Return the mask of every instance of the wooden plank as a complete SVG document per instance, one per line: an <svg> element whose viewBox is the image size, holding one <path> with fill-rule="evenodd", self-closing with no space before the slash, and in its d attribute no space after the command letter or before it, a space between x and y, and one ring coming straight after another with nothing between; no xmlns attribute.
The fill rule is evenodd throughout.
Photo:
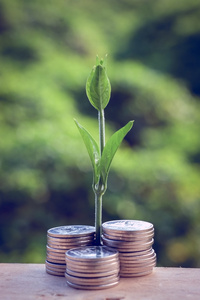
<svg viewBox="0 0 200 300"><path fill-rule="evenodd" d="M58 299L61 300L67 299L74 300L135 300L154 300L158 299L167 300L181 300L185 299L198 300L200 299L200 269L170 268L155 268L154 272L150 275L136 278L121 278L118 286L108 289L95 291L79 290L74 289L67 286L65 278L50 275L45 272L45 264L8 264L0 264L0 299L3 300L48 300Z"/></svg>

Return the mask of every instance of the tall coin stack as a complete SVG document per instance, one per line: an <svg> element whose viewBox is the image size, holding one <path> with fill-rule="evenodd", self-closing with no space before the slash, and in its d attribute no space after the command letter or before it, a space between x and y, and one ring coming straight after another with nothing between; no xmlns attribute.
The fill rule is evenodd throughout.
<svg viewBox="0 0 200 300"><path fill-rule="evenodd" d="M72 249L66 252L66 264L67 266L65 275L68 285L74 288L81 289L87 289L92 290L109 288L114 286L119 283L119 268L120 266L119 261L118 250L110 249L105 246L92 246L90 247L84 247Z"/></svg>
<svg viewBox="0 0 200 300"><path fill-rule="evenodd" d="M153 224L144 221L134 220L118 220L114 221L110 221L103 223L102 228L102 236L103 244L119 251L120 267L120 277L134 277L146 275L151 273L156 265L156 255L152 247L154 240L154 229Z"/></svg>
<svg viewBox="0 0 200 300"><path fill-rule="evenodd" d="M52 228L47 231L46 262L45 261L46 268L46 272L52 275L65 276L66 267L65 254L66 251L72 248L83 246L89 246L94 244L95 231L95 227L91 226L83 225L73 225L71 226L63 226Z"/></svg>

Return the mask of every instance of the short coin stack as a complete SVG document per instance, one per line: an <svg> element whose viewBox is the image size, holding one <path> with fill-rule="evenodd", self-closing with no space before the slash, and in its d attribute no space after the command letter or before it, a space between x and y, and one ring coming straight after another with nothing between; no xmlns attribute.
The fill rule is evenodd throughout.
<svg viewBox="0 0 200 300"><path fill-rule="evenodd" d="M118 220L114 221L110 221L103 223L102 228L103 233L102 238L104 245L111 247L119 251L120 267L120 277L134 277L146 275L151 273L156 264L156 255L152 247L154 240L153 238L154 234L154 229L153 224L144 221L134 220Z"/></svg>
<svg viewBox="0 0 200 300"><path fill-rule="evenodd" d="M52 228L47 231L47 243L46 250L47 248L46 267L46 272L52 275L65 276L66 267L65 254L66 251L72 248L83 246L89 246L94 244L95 228L96 227L84 225L73 225L69 226L64 226L56 227Z"/></svg>
<svg viewBox="0 0 200 300"><path fill-rule="evenodd" d="M104 246L92 246L90 247L83 247L72 249L66 252L66 265L67 265L65 277L66 277L68 285L74 288L81 289L87 289L92 290L109 288L114 286L118 284L119 280L119 260L118 251L109 248Z"/></svg>

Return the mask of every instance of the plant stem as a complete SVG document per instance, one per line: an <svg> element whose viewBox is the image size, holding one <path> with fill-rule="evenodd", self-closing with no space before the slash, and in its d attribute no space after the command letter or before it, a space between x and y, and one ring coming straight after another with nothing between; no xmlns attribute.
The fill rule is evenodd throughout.
<svg viewBox="0 0 200 300"><path fill-rule="evenodd" d="M96 239L96 243L97 245L101 245L101 237L102 217L102 197L105 191L105 187L102 183L100 178L98 185L95 190L95 219ZM101 156L102 155L105 144L105 124L104 111L103 109L99 111L98 112L99 132L100 152Z"/></svg>
<svg viewBox="0 0 200 300"><path fill-rule="evenodd" d="M102 194L95 193L95 221L96 237L96 245L101 245L101 234L102 228L101 230L102 220Z"/></svg>
<svg viewBox="0 0 200 300"><path fill-rule="evenodd" d="M105 145L105 122L104 111L103 109L99 111L98 112L99 131L99 136L100 146L100 150L101 156Z"/></svg>

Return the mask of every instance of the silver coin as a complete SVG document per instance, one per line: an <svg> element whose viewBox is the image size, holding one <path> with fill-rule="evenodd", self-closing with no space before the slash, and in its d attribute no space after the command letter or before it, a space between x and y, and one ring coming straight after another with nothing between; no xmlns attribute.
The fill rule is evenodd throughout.
<svg viewBox="0 0 200 300"><path fill-rule="evenodd" d="M65 249L69 250L70 249L78 247L86 246L90 246L94 245L94 243L90 241L85 241L87 242L83 241L85 242L78 242L75 244L76 243L72 244L60 244L52 243L48 242L48 246L55 249L61 249L59 250Z"/></svg>
<svg viewBox="0 0 200 300"><path fill-rule="evenodd" d="M109 276L97 277L81 277L73 276L69 274L66 271L65 276L67 280L68 281L72 283L78 284L95 285L105 284L115 282L119 280L119 276L118 274L114 274Z"/></svg>
<svg viewBox="0 0 200 300"><path fill-rule="evenodd" d="M120 268L119 266L113 270L101 272L102 271L90 273L86 272L84 272L72 270L67 267L66 269L66 273L68 273L70 275L78 277L88 277L90 278L91 276L95 278L96 277L104 277L109 276L114 274L116 274L114 275L119 274Z"/></svg>
<svg viewBox="0 0 200 300"><path fill-rule="evenodd" d="M46 268L47 273L49 270L49 272L53 272L58 274L58 277L60 275L64 276L65 274L65 270L59 269L54 269L47 267Z"/></svg>
<svg viewBox="0 0 200 300"><path fill-rule="evenodd" d="M71 263L68 260L66 263L68 268L74 271L82 272L91 274L95 273L104 272L112 270L117 270L115 269L119 268L119 261L113 262L108 264L104 264L106 263L96 265L94 264L87 265L75 264L75 262Z"/></svg>
<svg viewBox="0 0 200 300"><path fill-rule="evenodd" d="M54 252L48 252L47 250L46 255L47 256L51 257L55 258L53 257L64 260L65 259L65 255L62 253L56 252L52 253Z"/></svg>
<svg viewBox="0 0 200 300"><path fill-rule="evenodd" d="M103 261L101 260L98 261L98 260L93 261L89 260L84 261L72 260L66 257L65 258L66 264L68 264L70 266L75 266L77 268L92 270L95 270L93 271L103 268L109 268L110 264L112 266L114 264L119 264L119 259L118 257L110 259L110 260Z"/></svg>
<svg viewBox="0 0 200 300"><path fill-rule="evenodd" d="M104 231L102 237L104 237L110 240L115 240L127 242L132 242L143 241L147 241L154 237L154 231L148 234L142 234L144 235L139 234L135 235L131 235L119 234L113 235L115 234L109 234L105 232Z"/></svg>
<svg viewBox="0 0 200 300"><path fill-rule="evenodd" d="M139 277L148 275L152 273L153 271L153 267L152 269L144 272L132 273L121 272L120 275L120 277L128 277L126 278L131 277L129 278L134 277Z"/></svg>
<svg viewBox="0 0 200 300"><path fill-rule="evenodd" d="M61 248L62 249L50 247L49 245L46 245L46 248L47 252L52 253L59 253L65 255L66 251L70 250L69 249L68 247L67 249L67 247L63 249Z"/></svg>
<svg viewBox="0 0 200 300"><path fill-rule="evenodd" d="M120 237L131 238L135 238L144 237L150 235L154 235L154 228L151 229L147 231L137 230L132 230L134 231L128 230L116 230L108 228L102 228L102 234L107 234L113 236Z"/></svg>
<svg viewBox="0 0 200 300"><path fill-rule="evenodd" d="M65 261L56 259L48 257L47 257L48 261L54 263L65 263L63 262Z"/></svg>
<svg viewBox="0 0 200 300"><path fill-rule="evenodd" d="M128 274L135 275L135 277L142 273L151 273L153 270L153 266L152 268L148 268L139 270L130 270L132 269L128 270L122 270L120 273L120 277L122 277L122 275Z"/></svg>
<svg viewBox="0 0 200 300"><path fill-rule="evenodd" d="M132 248L115 248L121 253L127 252L128 254L128 252L131 253L137 251L142 251L148 249L148 246L144 245L139 246L141 247L138 246L136 249L136 247Z"/></svg>
<svg viewBox="0 0 200 300"><path fill-rule="evenodd" d="M108 264L116 262L119 262L119 258L118 251L111 249L117 252L116 256L111 256L109 259L109 256L106 260L102 259L85 259L78 259L80 258L74 259L72 258L67 255L69 250L67 252L66 250L65 257L66 261L69 261L69 263L75 263L76 265L89 266L93 267L96 266L104 264L108 265Z"/></svg>
<svg viewBox="0 0 200 300"><path fill-rule="evenodd" d="M63 277L65 276L65 272L61 272L53 271L47 268L46 267L46 272L51 275Z"/></svg>
<svg viewBox="0 0 200 300"><path fill-rule="evenodd" d="M120 265L124 267L137 268L149 266L149 265L157 263L156 262L156 258L157 257L153 258L147 261L129 262L131 261L126 262L124 261L120 261Z"/></svg>
<svg viewBox="0 0 200 300"><path fill-rule="evenodd" d="M93 235L95 232L95 228L94 226L82 225L68 225L70 226L65 226L55 227L48 230L47 233L49 236L56 237L68 237L77 236Z"/></svg>
<svg viewBox="0 0 200 300"><path fill-rule="evenodd" d="M66 262L62 259L60 259L56 257L51 257L47 256L46 259L47 260L50 262L54 263L63 264Z"/></svg>
<svg viewBox="0 0 200 300"><path fill-rule="evenodd" d="M102 229L106 231L106 232L110 231L117 232L122 232L120 233L126 232L126 234L129 233L139 232L139 233L151 231L153 228L153 224L150 223L145 221L135 220L112 220L114 221L109 221L102 224Z"/></svg>
<svg viewBox="0 0 200 300"><path fill-rule="evenodd" d="M63 238L52 237L48 235L47 236L47 241L52 243L67 244L77 244L75 243L82 241L80 242L87 241L94 241L94 236L92 235L81 236L77 237L69 238L61 237Z"/></svg>
<svg viewBox="0 0 200 300"><path fill-rule="evenodd" d="M51 270L49 271L59 272L57 273L61 272L59 273L65 273L66 270L58 267L59 268L52 267L54 268L47 266L49 265L46 265L46 269Z"/></svg>
<svg viewBox="0 0 200 300"><path fill-rule="evenodd" d="M69 286L74 288L77 289L92 290L99 290L104 289L111 288L115 286L119 283L119 280L115 281L117 282L101 285L86 285L74 284L68 281L66 281Z"/></svg>
<svg viewBox="0 0 200 300"><path fill-rule="evenodd" d="M53 243L49 241L47 243L48 246L52 248L56 248L59 249L57 248L63 249L65 248L70 249L74 248L79 247L90 245L94 245L94 242L90 240L86 241L81 241L74 243Z"/></svg>
<svg viewBox="0 0 200 300"><path fill-rule="evenodd" d="M65 256L61 254L57 254L57 255L50 253L47 252L46 255L48 257L54 258L60 260L58 259L62 260L65 260Z"/></svg>
<svg viewBox="0 0 200 300"><path fill-rule="evenodd" d="M47 254L46 256L46 260L53 263L58 263L62 264L67 263L64 261L66 260L61 257L55 256L54 256Z"/></svg>
<svg viewBox="0 0 200 300"><path fill-rule="evenodd" d="M155 251L151 248L153 247L151 247L145 250L140 251L124 252L119 252L119 256L120 258L125 257L125 258L128 257L133 257L137 258L137 257L139 258L141 256L153 254L151 253Z"/></svg>
<svg viewBox="0 0 200 300"><path fill-rule="evenodd" d="M68 258L72 260L85 261L89 261L87 260L94 261L104 261L109 260L113 258L118 257L118 251L113 249L111 249L105 246L88 246L84 247L81 247L72 249L67 251L66 254L66 258Z"/></svg>
<svg viewBox="0 0 200 300"><path fill-rule="evenodd" d="M52 253L46 252L46 257L50 257L55 258L62 260L66 259L64 258L66 257L62 254L58 253Z"/></svg>
<svg viewBox="0 0 200 300"><path fill-rule="evenodd" d="M155 253L151 254L152 255L141 257L143 256L138 257L134 258L136 257L127 256L129 257L123 257L119 259L121 261L119 262L124 262L128 263L130 262L135 263L142 262L146 262L153 259L156 259L156 253Z"/></svg>
<svg viewBox="0 0 200 300"><path fill-rule="evenodd" d="M82 235L70 235L72 236L66 235L62 235L64 236L58 235L60 236L54 235L54 236L47 234L47 239L50 239L54 241L65 242L71 242L76 241L82 239L80 240L89 239L94 239L95 237L95 232L91 232L93 233L90 233Z"/></svg>
<svg viewBox="0 0 200 300"><path fill-rule="evenodd" d="M148 256L146 256L142 257L144 256L136 257L137 258L133 257L129 256L130 257L123 257L119 258L121 263L125 262L128 263L144 263L154 259L156 259L156 254L154 253Z"/></svg>
<svg viewBox="0 0 200 300"><path fill-rule="evenodd" d="M153 269L153 266L154 268L156 264L154 263L150 264L152 265L148 265L144 267L130 267L132 266L128 267L127 265L127 267L123 265L121 265L120 272L120 274L124 272L125 273L131 273L144 272L150 270L148 269Z"/></svg>
<svg viewBox="0 0 200 300"><path fill-rule="evenodd" d="M45 266L46 264L48 267L55 268L53 267L58 268L66 270L66 264L53 263L46 260L45 262Z"/></svg>
<svg viewBox="0 0 200 300"><path fill-rule="evenodd" d="M141 245L148 245L150 244L151 246L154 241L154 239L146 240L148 241L143 241L143 240L135 242L136 241L124 241L112 240L108 239L103 236L102 237L103 242L106 242L106 244L112 247L128 248L132 247L134 248Z"/></svg>
<svg viewBox="0 0 200 300"><path fill-rule="evenodd" d="M111 247L119 251L119 253L124 252L129 252L140 251L145 250L151 248L152 245L154 241L153 240L147 243L131 245L132 246L123 244L122 246L118 246L114 243L109 242L104 239L103 240L103 244L106 246Z"/></svg>
<svg viewBox="0 0 200 300"><path fill-rule="evenodd" d="M46 252L54 255L65 255L66 251L70 250L72 248L67 248L61 249L63 248L59 249L54 248L50 247L53 249L55 249L55 250L47 249ZM56 250L61 250L63 251L54 251Z"/></svg>
<svg viewBox="0 0 200 300"><path fill-rule="evenodd" d="M45 265L46 267L47 268L54 271L64 271L65 273L66 269L66 265L65 268L59 266L59 264L57 264L57 267L55 263L54 266L52 266L46 263Z"/></svg>

